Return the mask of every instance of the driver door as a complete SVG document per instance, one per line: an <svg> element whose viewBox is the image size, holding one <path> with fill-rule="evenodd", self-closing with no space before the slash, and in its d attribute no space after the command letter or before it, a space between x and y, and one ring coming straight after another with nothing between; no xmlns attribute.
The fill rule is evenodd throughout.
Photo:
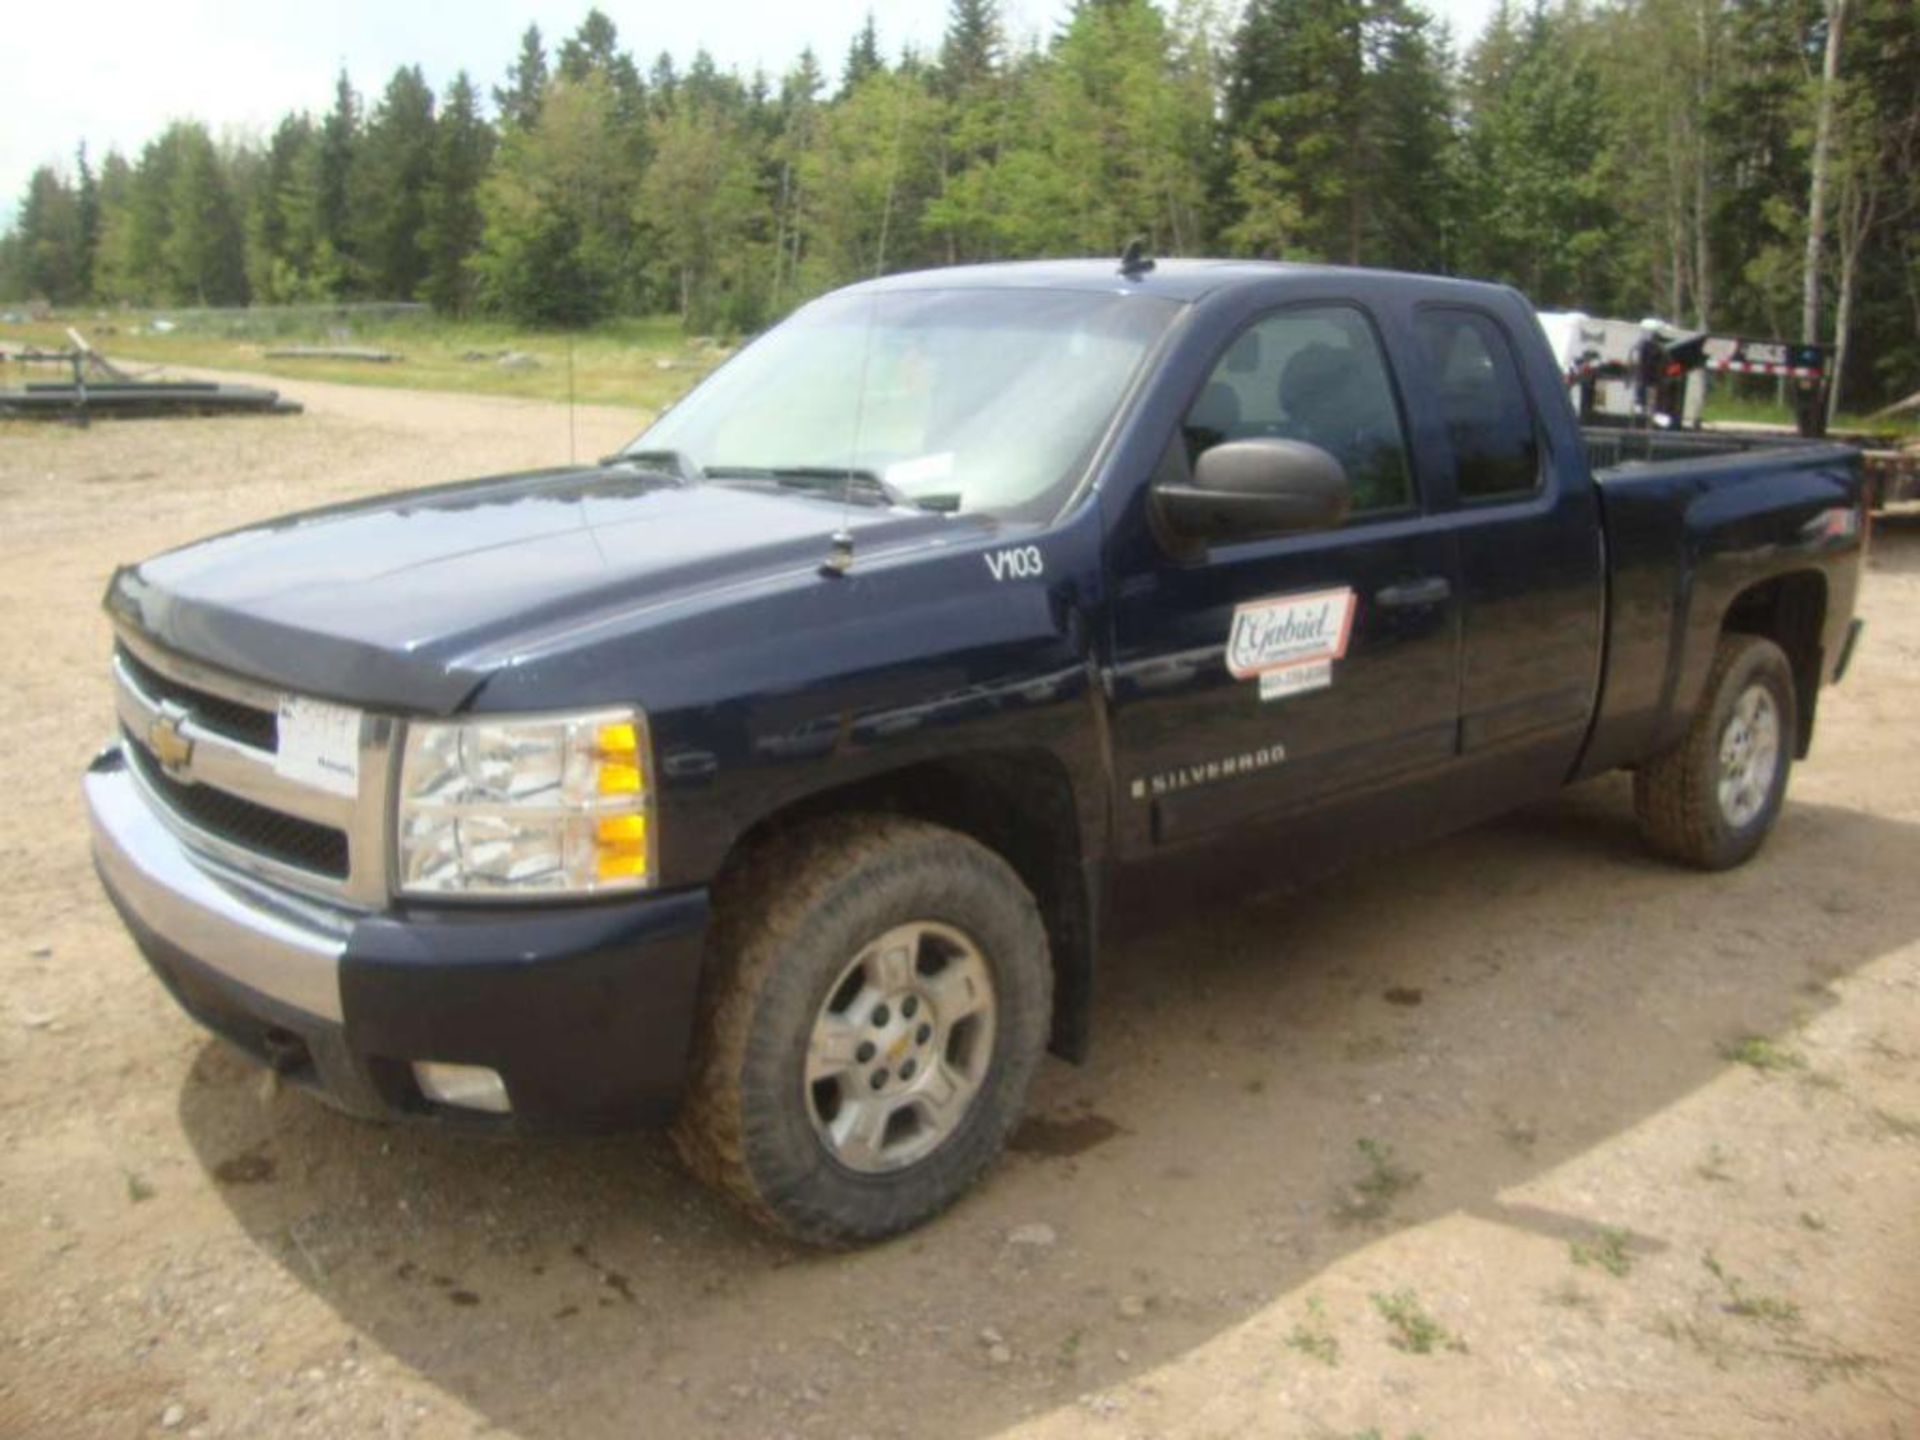
<svg viewBox="0 0 1920 1440"><path fill-rule="evenodd" d="M1153 854L1255 819L1328 817L1362 796L1418 803L1413 781L1448 770L1456 757L1460 613L1455 542L1425 516L1406 424L1377 330L1366 313L1353 305L1328 303L1274 309L1253 321L1226 347L1166 451L1159 480L1183 481L1206 448L1227 440L1272 436L1309 441L1339 458L1353 486L1353 512L1340 528L1227 544L1182 557L1167 543L1118 546L1109 684L1123 854Z"/></svg>

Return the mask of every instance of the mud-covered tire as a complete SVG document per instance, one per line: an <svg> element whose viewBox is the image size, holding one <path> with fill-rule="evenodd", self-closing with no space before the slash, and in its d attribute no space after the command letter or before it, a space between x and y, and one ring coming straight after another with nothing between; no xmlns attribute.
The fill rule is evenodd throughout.
<svg viewBox="0 0 1920 1440"><path fill-rule="evenodd" d="M1635 773L1634 798L1641 829L1651 847L1668 858L1703 869L1720 871L1743 863L1759 849L1774 824L1784 800L1798 728L1794 678L1784 651L1765 637L1733 634L1722 636L1699 708L1684 739L1669 751L1641 765ZM1775 735L1772 758L1764 776L1754 775L1743 805L1729 802L1724 794L1744 788L1733 784L1728 752L1740 750L1735 742L1754 728L1738 718L1742 705L1771 715ZM1754 700L1756 689L1765 703Z"/></svg>
<svg viewBox="0 0 1920 1440"><path fill-rule="evenodd" d="M919 1225L952 1204L992 1164L1020 1115L1050 1027L1051 969L1045 929L1032 896L1005 860L965 835L929 823L885 815L847 815L820 821L760 846L720 886L685 1101L672 1134L687 1168L769 1226L804 1242L840 1246L874 1241ZM885 1173L867 1173L840 1162L820 1129L806 1074L816 1025L853 957L897 927L924 923L965 935L991 978L993 1029L976 1091L931 1153Z"/></svg>

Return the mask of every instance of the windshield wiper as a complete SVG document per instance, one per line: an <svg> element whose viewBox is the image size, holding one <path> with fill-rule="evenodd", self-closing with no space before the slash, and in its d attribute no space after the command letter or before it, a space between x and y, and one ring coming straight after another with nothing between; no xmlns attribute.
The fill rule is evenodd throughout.
<svg viewBox="0 0 1920 1440"><path fill-rule="evenodd" d="M954 497L937 496L924 500L915 498L889 483L871 469L802 465L767 467L731 466L709 466L703 473L708 480L742 480L767 482L786 488L836 499L844 497L866 504L881 503L894 506L935 510L954 508L954 504L941 504Z"/></svg>
<svg viewBox="0 0 1920 1440"><path fill-rule="evenodd" d="M639 451L620 451L603 457L597 462L602 466L627 465L683 482L702 479L700 468L681 452L674 450L643 450Z"/></svg>

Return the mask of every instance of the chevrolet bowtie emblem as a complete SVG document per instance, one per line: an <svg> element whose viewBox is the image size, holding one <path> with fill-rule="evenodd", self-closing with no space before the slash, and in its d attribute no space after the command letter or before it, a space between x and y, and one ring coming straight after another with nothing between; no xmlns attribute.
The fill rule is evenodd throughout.
<svg viewBox="0 0 1920 1440"><path fill-rule="evenodd" d="M150 721L146 733L147 747L168 776L179 776L184 772L192 756L195 742L183 732L187 713L178 707L167 705Z"/></svg>

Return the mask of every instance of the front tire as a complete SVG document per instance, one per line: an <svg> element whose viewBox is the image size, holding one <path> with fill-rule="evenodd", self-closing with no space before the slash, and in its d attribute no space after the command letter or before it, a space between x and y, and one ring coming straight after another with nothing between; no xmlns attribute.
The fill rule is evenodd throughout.
<svg viewBox="0 0 1920 1440"><path fill-rule="evenodd" d="M774 1229L812 1244L853 1244L877 1240L925 1222L963 1194L996 1158L1021 1112L1050 1027L1051 971L1045 931L1033 898L1003 859L966 836L925 822L876 814L826 819L768 843L723 883L689 1091L673 1135L687 1167Z"/></svg>
<svg viewBox="0 0 1920 1440"><path fill-rule="evenodd" d="M1643 834L1655 850L1680 862L1709 870L1727 869L1747 861L1760 848L1776 820L1785 796L1797 726L1796 695L1791 667L1782 649L1765 637L1731 634L1722 636L1700 707L1682 743L1635 771L1634 799Z"/></svg>

